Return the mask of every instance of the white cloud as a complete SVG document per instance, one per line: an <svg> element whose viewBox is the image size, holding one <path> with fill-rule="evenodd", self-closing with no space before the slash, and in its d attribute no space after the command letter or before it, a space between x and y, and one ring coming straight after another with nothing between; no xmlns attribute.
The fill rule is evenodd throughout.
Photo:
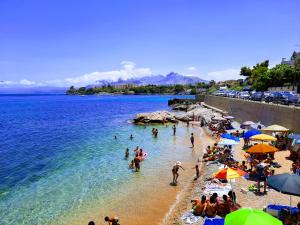
<svg viewBox="0 0 300 225"><path fill-rule="evenodd" d="M244 78L243 77L239 75L240 71L239 69L226 69L224 70L208 72L207 75L202 79L211 80L220 81L225 80L240 79Z"/></svg>
<svg viewBox="0 0 300 225"><path fill-rule="evenodd" d="M62 79L50 80L42 82L37 83L37 82L24 79L17 82L15 81L0 81L0 84L7 85L38 86L59 86L64 87L72 85L77 86L85 86L91 84L95 84L99 80L110 80L115 81L119 79L119 78L126 79L134 77L140 77L153 74L150 68L138 68L134 62L128 61L122 61L121 63L122 67L119 70L105 71L102 72L98 71L93 72L84 74L80 76L74 77L69 77Z"/></svg>
<svg viewBox="0 0 300 225"><path fill-rule="evenodd" d="M197 71L197 68L193 66L187 68L188 71L193 71L191 72Z"/></svg>
<svg viewBox="0 0 300 225"><path fill-rule="evenodd" d="M37 83L34 81L32 81L25 79L21 80L20 80L19 84L24 85L34 85Z"/></svg>
<svg viewBox="0 0 300 225"><path fill-rule="evenodd" d="M150 68L137 68L135 63L134 62L126 61L122 61L121 64L123 66L120 70L116 70L103 72L94 72L85 74L81 76L75 77L71 77L64 79L64 82L69 85L85 85L92 84L99 80L114 80L114 81L120 78L125 79L131 78L134 77L139 77L153 74Z"/></svg>

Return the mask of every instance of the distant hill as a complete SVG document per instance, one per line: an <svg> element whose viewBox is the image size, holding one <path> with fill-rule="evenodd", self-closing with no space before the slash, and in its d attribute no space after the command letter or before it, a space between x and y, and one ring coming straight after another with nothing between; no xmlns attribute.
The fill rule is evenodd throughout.
<svg viewBox="0 0 300 225"><path fill-rule="evenodd" d="M156 75L146 76L138 78L121 79L121 78L117 81L100 80L94 85L89 85L88 87L100 86L109 85L120 85L125 84L146 85L164 85L185 84L194 84L203 82L204 83L208 83L208 81L207 81L195 76L186 76L173 72L172 72L168 74L164 76L165 75Z"/></svg>

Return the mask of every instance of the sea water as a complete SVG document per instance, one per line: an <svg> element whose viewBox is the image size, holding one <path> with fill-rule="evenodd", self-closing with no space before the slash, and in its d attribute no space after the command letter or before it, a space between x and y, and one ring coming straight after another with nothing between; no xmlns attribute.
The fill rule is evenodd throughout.
<svg viewBox="0 0 300 225"><path fill-rule="evenodd" d="M167 100L175 96L76 96L54 95L1 95L0 100L0 225L13 224L85 224L85 219L96 218L97 214L114 212L124 214L130 217L135 217L136 209L136 196L146 193L145 189L159 187L162 178L171 172L164 169L170 168L176 160L187 160L190 155L182 152L181 145L186 132L182 127L178 126L178 135L173 138L171 126L156 126L159 130L158 138L153 138L151 134L152 126L136 126L129 122L137 113L161 110L168 110ZM138 145L148 153L148 157L142 164L141 173L135 173L128 169L129 160L124 159L125 148L130 148L130 159L134 158L133 149ZM128 204L128 212L123 204ZM133 134L133 141L128 137Z"/></svg>

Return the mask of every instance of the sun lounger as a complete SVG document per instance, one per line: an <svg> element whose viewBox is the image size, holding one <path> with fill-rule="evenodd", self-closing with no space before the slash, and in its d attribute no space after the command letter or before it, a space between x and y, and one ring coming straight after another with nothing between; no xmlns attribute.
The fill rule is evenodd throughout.
<svg viewBox="0 0 300 225"><path fill-rule="evenodd" d="M224 219L222 218L206 218L204 224L202 225L224 225Z"/></svg>
<svg viewBox="0 0 300 225"><path fill-rule="evenodd" d="M291 213L294 214L299 212L297 211L299 211L297 207L292 207L292 208L289 206L279 205L272 204L268 205L268 206L264 208L264 212L265 211L270 214L278 218L280 217L280 215L281 211L285 209L285 210L293 212Z"/></svg>
<svg viewBox="0 0 300 225"><path fill-rule="evenodd" d="M181 219L183 220L188 224L192 224L196 222L201 219L202 219L202 217L193 215L194 214L190 211L182 215Z"/></svg>

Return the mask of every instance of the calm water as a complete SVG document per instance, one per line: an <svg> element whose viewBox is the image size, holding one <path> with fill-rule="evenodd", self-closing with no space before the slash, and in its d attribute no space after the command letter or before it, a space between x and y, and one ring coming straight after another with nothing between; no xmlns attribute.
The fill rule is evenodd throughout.
<svg viewBox="0 0 300 225"><path fill-rule="evenodd" d="M159 139L154 140L150 135L152 127L135 126L127 122L137 113L157 110L168 109L167 100L175 96L84 96L61 96L0 96L0 221L0 225L13 224L63 224L63 220L77 213L87 211L96 204L107 204L106 199L111 197L115 190L121 191L119 187L123 185L123 195L130 194L130 185L144 175L155 174L160 163L170 163L176 160L176 156L170 156L167 150L173 148L174 141L169 138L162 138L170 135L171 128L160 127ZM141 146L149 153L149 157L143 164L144 169L138 177L128 170L128 161L124 160L124 150L128 147L131 151L137 145ZM134 134L134 140L129 140L129 134ZM114 141L114 134L119 138Z"/></svg>

